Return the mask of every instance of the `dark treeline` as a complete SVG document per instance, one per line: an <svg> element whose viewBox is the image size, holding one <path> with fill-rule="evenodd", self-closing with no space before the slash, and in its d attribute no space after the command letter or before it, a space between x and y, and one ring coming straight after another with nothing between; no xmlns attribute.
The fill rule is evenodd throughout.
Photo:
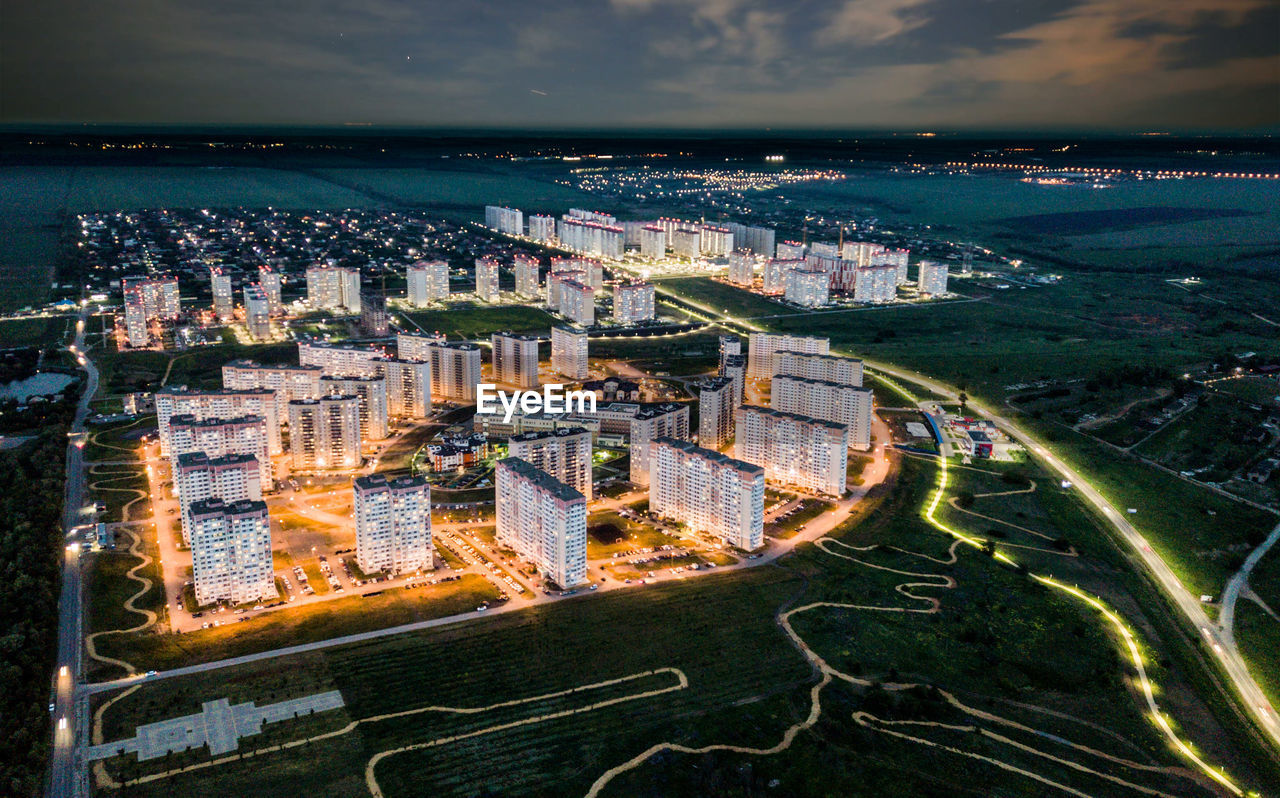
<svg viewBox="0 0 1280 798"><path fill-rule="evenodd" d="M42 792L49 746L51 721L47 709L56 644L57 614L63 541L60 516L64 498L66 430L63 426L46 427L37 439L15 450L0 452L0 685L5 685L0 694L0 795L37 796Z"/></svg>

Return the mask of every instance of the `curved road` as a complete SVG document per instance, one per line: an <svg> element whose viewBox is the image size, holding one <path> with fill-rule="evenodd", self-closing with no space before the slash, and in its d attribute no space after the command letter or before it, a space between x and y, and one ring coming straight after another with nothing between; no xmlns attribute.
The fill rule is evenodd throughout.
<svg viewBox="0 0 1280 798"><path fill-rule="evenodd" d="M1053 471L1073 484L1081 496L1110 522L1141 560L1160 588L1188 622L1200 631L1243 700L1248 713L1255 717L1275 748L1280 748L1280 725L1276 711L1246 667L1232 636L1221 634L1206 614L1198 598L1182 585L1172 570L1149 545L1138 530L1097 490L1081 475L1036 439L1012 422L970 398L968 404L1033 453ZM958 401L958 394L953 388L923 375L875 361L863 359L867 366L899 380L920 386L936 394Z"/></svg>

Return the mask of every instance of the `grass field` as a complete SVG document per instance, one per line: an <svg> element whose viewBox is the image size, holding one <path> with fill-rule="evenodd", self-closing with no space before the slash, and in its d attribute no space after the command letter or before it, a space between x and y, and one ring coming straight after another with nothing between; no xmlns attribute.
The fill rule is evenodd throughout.
<svg viewBox="0 0 1280 798"><path fill-rule="evenodd" d="M443 333L454 339L488 338L490 332L500 331L549 333L550 327L559 320L537 307L514 305L489 307L460 303L451 306L445 310L398 311L398 315L406 316L425 331ZM412 330L414 325L405 325Z"/></svg>
<svg viewBox="0 0 1280 798"><path fill-rule="evenodd" d="M73 317L53 317L0 320L0 342L3 347L34 346L47 346L56 345L66 340L74 322Z"/></svg>
<svg viewBox="0 0 1280 798"><path fill-rule="evenodd" d="M84 459L90 462L102 460L139 460L140 437L155 431L155 415L146 415L138 418L102 426L90 427L90 438L84 449Z"/></svg>
<svg viewBox="0 0 1280 798"><path fill-rule="evenodd" d="M384 751L460 734L476 736L386 756L372 770L386 796L433 794L584 792L600 773L663 739L694 746L720 742L768 748L808 713L812 672L773 620L778 609L825 601L892 607L917 605L894 588L912 577L890 571L950 576L956 587L925 590L942 600L938 615L825 608L792 616L795 631L834 666L869 685L832 684L822 695L822 717L787 756L663 755L617 778L602 795L673 794L695 784L706 794L739 794L763 772L788 785L803 785L804 768L825 760L823 787L849 784L847 795L872 795L893 776L900 792L928 795L956 782L996 785L1007 795L1042 795L1035 781L1015 779L975 760L921 748L848 719L854 710L890 719L967 721L926 688L907 694L885 692L876 684L914 679L959 693L965 702L1053 735L1143 763L1171 763L1171 755L1129 696L1115 644L1090 612L969 548L947 566L948 542L915 513L935 480L931 463L908 460L898 486L868 519L840 533L852 545L881 545L855 554L856 563L806 547L784 564L611 593L252 666L145 685L110 709L112 729L125 734L137 723L181 713L215 694L264 702L323 689L341 689L347 708L262 740L263 745L340 728L350 720L367 719L352 730L287 752L270 752L128 788L124 795L291 795L316 789L338 796L368 795L363 776L371 758ZM1086 772L944 729L917 732L944 744L1009 761L1074 788L1108 794L1097 772L1115 773L1176 794L1205 795L1187 781L1126 768ZM689 687L584 713L587 700L623 699L672 684L657 676L465 715L435 712L374 719L420 706L475 707L525 699L663 668L679 668ZM208 761L197 751L169 762L110 765L117 774L130 776ZM1041 733L1007 731L1036 750L1047 744ZM280 675L305 668L307 684L294 685ZM508 725L553 713L572 713L519 725ZM1157 678L1173 678L1154 660ZM864 784L852 774L877 774ZM798 786L794 794L814 794L811 787Z"/></svg>

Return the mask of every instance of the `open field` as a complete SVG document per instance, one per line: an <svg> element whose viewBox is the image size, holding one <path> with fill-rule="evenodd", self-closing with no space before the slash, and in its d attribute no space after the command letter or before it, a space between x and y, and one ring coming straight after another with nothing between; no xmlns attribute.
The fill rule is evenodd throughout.
<svg viewBox="0 0 1280 798"><path fill-rule="evenodd" d="M589 561L612 556L617 553L643 548L656 548L667 544L676 545L679 541L648 525L634 522L612 511L593 513L588 519L587 557Z"/></svg>
<svg viewBox="0 0 1280 798"><path fill-rule="evenodd" d="M464 575L460 581L412 589L392 588L375 595L355 595L302 605L260 615L242 623L229 621L220 626L179 635L148 632L104 638L97 644L101 654L130 660L139 670L161 669L224 658L472 611L479 604L496 599L498 593L483 577ZM320 575L318 569L308 576L319 594Z"/></svg>
<svg viewBox="0 0 1280 798"><path fill-rule="evenodd" d="M520 305L486 306L458 303L445 310L431 310L397 311L398 315L405 316L424 330L431 333L443 333L454 339L482 338L487 341L490 332L500 331L548 333L552 325L559 321L541 308ZM407 329L414 330L413 325L406 325Z"/></svg>
<svg viewBox="0 0 1280 798"><path fill-rule="evenodd" d="M63 341L74 325L74 317L53 317L0 320L0 347L37 346L54 346Z"/></svg>
<svg viewBox="0 0 1280 798"><path fill-rule="evenodd" d="M246 358L269 364L297 362L297 346L291 343L256 345L225 343L215 347L197 348L181 352L141 351L112 352L95 355L95 361L100 370L101 392L106 395L136 391L152 391L159 386L168 371L167 385L186 385L192 388L221 388L221 369L226 362Z"/></svg>
<svg viewBox="0 0 1280 798"><path fill-rule="evenodd" d="M344 185L355 186L395 198L398 202L458 220L470 221L483 220L483 206L487 204L509 205L526 211L551 210L560 212L577 203L593 203L591 195L545 180L510 172L492 171L486 168L474 168L468 171L448 171L432 168L396 168L390 169L365 168L361 169L319 169L314 174Z"/></svg>
<svg viewBox="0 0 1280 798"><path fill-rule="evenodd" d="M138 765L115 759L108 768L118 776L135 777L189 765L197 768L125 788L126 795L293 795L321 787L330 795L368 796L371 777L382 795L474 795L477 791L586 793L594 782L603 795L670 794L692 784L714 794L766 774L783 784L804 785L805 767L822 758L825 787L848 784L850 795L871 795L889 780L908 795L934 792L954 783L999 784L1003 795L1042 795L1043 783L995 770L992 759L1082 791L1106 794L1111 777L1181 795L1207 795L1174 760L1129 693L1115 642L1091 612L970 548L957 551L916 513L935 481L934 465L909 459L895 489L868 519L841 532L845 546L806 547L779 565L599 595L255 665L142 685L107 711L114 734L126 734L138 723L178 714L217 694L265 702L323 689L340 689L347 704L341 712L241 743L245 751L312 736L303 746L214 764L201 751ZM599 777L663 740L695 748L715 744L774 750L788 727L798 732L788 756L661 753L600 783ZM794 634L850 680L816 688L812 671L776 622L775 612L794 608ZM972 723L975 710L992 715L978 723L1030 748L1012 748L992 737L923 726L909 729L914 743L886 732L896 721ZM1176 671L1150 659L1175 718L1190 714ZM592 711L582 699L551 694L577 687L593 699L620 702ZM297 668L316 675L302 690L279 677ZM679 669L688 686L659 678L660 669ZM975 479L1010 486L1000 475L976 474ZM934 750L918 739L950 745L955 751ZM863 609L817 605L812 602L850 603ZM962 704L946 703L940 690L960 697ZM1221 741L1195 738L1216 753ZM918 681L931 686L905 691L900 685ZM1055 759L1036 755L1048 744ZM877 773L863 784L853 774ZM421 684L434 686L424 702Z"/></svg>
<svg viewBox="0 0 1280 798"><path fill-rule="evenodd" d="M660 280L655 283L660 292L670 291L688 299L697 306L704 306L733 317L740 318L764 315L793 315L803 312L784 304L743 290L715 279L703 277L687 277Z"/></svg>
<svg viewBox="0 0 1280 798"><path fill-rule="evenodd" d="M91 427L89 440L84 449L84 457L86 461L138 460L142 437L156 430L154 414L108 425Z"/></svg>

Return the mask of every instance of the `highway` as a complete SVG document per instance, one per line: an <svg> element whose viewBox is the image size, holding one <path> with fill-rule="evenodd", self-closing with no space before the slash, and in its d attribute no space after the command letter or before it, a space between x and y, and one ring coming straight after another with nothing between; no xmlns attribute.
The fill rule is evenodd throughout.
<svg viewBox="0 0 1280 798"><path fill-rule="evenodd" d="M1280 721L1274 708L1247 669L1231 635L1226 635L1209 619L1198 597L1184 587L1168 565L1147 542L1133 524L1079 473L1040 442L1015 424L970 398L967 403L977 413L988 418L1063 479L1072 483L1076 491L1108 521L1139 558L1160 589L1183 616L1203 636L1238 693L1247 712L1256 719L1275 747L1280 750ZM917 373L870 360L864 360L867 366L899 380L922 387L936 394L958 400L958 393L951 387Z"/></svg>
<svg viewBox="0 0 1280 798"><path fill-rule="evenodd" d="M53 684L54 710L51 722L53 726L53 745L50 757L50 779L47 795L53 798L67 798L87 794L86 785L76 763L76 736L84 726L77 714L76 687L81 677L81 634L82 628L81 579L79 543L70 540L76 535L76 527L85 521L85 481L83 451L87 436L84 427L91 399L98 389L99 371L83 352L86 316L83 311L77 322L75 341L67 348L77 357L87 376L69 435L63 525L68 541L64 563L60 599L56 669Z"/></svg>

